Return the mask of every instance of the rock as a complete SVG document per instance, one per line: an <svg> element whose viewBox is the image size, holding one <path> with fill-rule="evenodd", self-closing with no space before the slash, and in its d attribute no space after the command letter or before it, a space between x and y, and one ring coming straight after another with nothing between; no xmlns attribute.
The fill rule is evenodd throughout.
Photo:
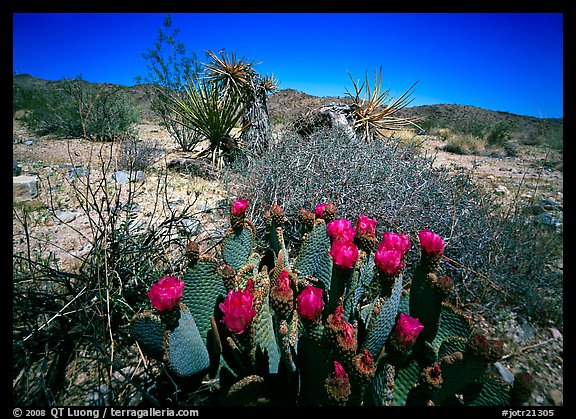
<svg viewBox="0 0 576 419"><path fill-rule="evenodd" d="M563 209L562 205L552 200L548 199L543 199L545 200L541 200L529 208L531 209L532 214L537 215L541 214L545 212L556 211L562 211Z"/></svg>
<svg viewBox="0 0 576 419"><path fill-rule="evenodd" d="M180 221L179 225L182 231L188 234L192 235L196 235L199 233L200 229L200 221L196 219L192 218L182 218Z"/></svg>
<svg viewBox="0 0 576 419"><path fill-rule="evenodd" d="M508 384L513 385L514 381L514 374L506 367L503 364L499 362L495 362L492 366L494 372L504 379Z"/></svg>
<svg viewBox="0 0 576 419"><path fill-rule="evenodd" d="M87 176L89 172L88 169L84 168L74 168L69 171L69 178L72 179L79 178L77 177Z"/></svg>
<svg viewBox="0 0 576 419"><path fill-rule="evenodd" d="M66 224L74 220L77 216L77 214L73 212L69 211L56 210L54 214L55 214L55 221Z"/></svg>
<svg viewBox="0 0 576 419"><path fill-rule="evenodd" d="M115 180L118 184L122 185L126 184L130 181L130 177L128 173L124 171L117 171L112 174L112 179Z"/></svg>
<svg viewBox="0 0 576 419"><path fill-rule="evenodd" d="M198 203L195 208L200 211L205 212L210 212L211 210L211 208L207 201L204 203Z"/></svg>
<svg viewBox="0 0 576 419"><path fill-rule="evenodd" d="M551 214L547 212L545 212L533 217L532 221L537 224L540 224L546 226L555 228L559 228L563 226L563 225L562 221L556 218Z"/></svg>
<svg viewBox="0 0 576 419"><path fill-rule="evenodd" d="M548 393L548 398L553 405L556 406L562 406L563 404L563 395L559 390L555 389L551 389Z"/></svg>
<svg viewBox="0 0 576 419"><path fill-rule="evenodd" d="M297 132L301 135L308 135L322 128L341 129L350 139L357 138L353 128L353 110L351 106L344 104L331 103L310 111L301 119L295 122L295 127Z"/></svg>
<svg viewBox="0 0 576 419"><path fill-rule="evenodd" d="M550 327L549 329L551 333L553 338L557 340L562 338L563 336L561 332L557 329L554 327Z"/></svg>
<svg viewBox="0 0 576 419"><path fill-rule="evenodd" d="M140 170L139 170L134 173L131 173L130 176L130 181L133 182L143 182L144 180L145 175L144 171Z"/></svg>
<svg viewBox="0 0 576 419"><path fill-rule="evenodd" d="M510 193L508 189L508 188L504 187L506 186L501 185L497 187L494 190L495 193L501 195L506 195Z"/></svg>
<svg viewBox="0 0 576 419"><path fill-rule="evenodd" d="M13 202L19 202L30 201L38 196L38 191L37 187L38 179L36 176L27 176L22 175L18 176L13 176Z"/></svg>

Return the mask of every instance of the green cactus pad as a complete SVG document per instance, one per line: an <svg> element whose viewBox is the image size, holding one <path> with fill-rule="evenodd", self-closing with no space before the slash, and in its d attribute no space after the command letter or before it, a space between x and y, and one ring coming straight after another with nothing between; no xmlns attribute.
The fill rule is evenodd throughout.
<svg viewBox="0 0 576 419"><path fill-rule="evenodd" d="M367 334L366 339L364 344L364 348L369 350L374 357L378 356L385 344L391 331L394 326L402 291L402 275L398 275L395 280L390 297L378 297L368 321Z"/></svg>
<svg viewBox="0 0 576 419"><path fill-rule="evenodd" d="M222 243L222 255L225 263L233 267L237 271L248 262L248 260L252 252L252 248L254 243L254 231L247 220L244 220L245 226L240 230L229 229Z"/></svg>
<svg viewBox="0 0 576 419"><path fill-rule="evenodd" d="M409 310L410 292L409 290L404 290L401 295L400 301L398 309L398 313L402 313L403 312L407 314L410 314Z"/></svg>
<svg viewBox="0 0 576 419"><path fill-rule="evenodd" d="M412 361L398 368L394 384L394 392L391 406L404 406L411 390L418 380L419 379L420 369L416 361Z"/></svg>
<svg viewBox="0 0 576 419"><path fill-rule="evenodd" d="M438 358L441 358L445 356L448 356L456 352L461 352L461 353L465 352L467 344L467 339L463 337L459 336L449 336L442 341L439 347L438 352Z"/></svg>
<svg viewBox="0 0 576 419"><path fill-rule="evenodd" d="M269 296L267 292L266 294L255 318L254 316L252 329L254 332L254 337L256 348L259 348L268 358L268 372L273 374L277 373L280 360L280 350L277 343L274 330L273 319L269 303Z"/></svg>
<svg viewBox="0 0 576 419"><path fill-rule="evenodd" d="M477 357L464 355L462 359L457 359L449 363L441 363L443 381L441 387L432 399L435 405L440 405L452 395L461 393L468 385L482 376L487 371L487 364Z"/></svg>
<svg viewBox="0 0 576 419"><path fill-rule="evenodd" d="M163 344L166 327L159 318L151 313L141 313L134 317L130 325L130 332L132 336L138 343L143 353L154 358L161 359L163 352Z"/></svg>
<svg viewBox="0 0 576 419"><path fill-rule="evenodd" d="M294 268L298 273L299 277L311 276L317 278L324 286L327 292L329 290L332 273L332 259L328 252L331 246L330 239L326 231L326 227L323 220L317 220L315 226L301 246L298 256L294 264Z"/></svg>
<svg viewBox="0 0 576 419"><path fill-rule="evenodd" d="M479 391L467 392L463 392L464 403L468 406L511 406L511 401L510 394L511 388L508 384L488 371L486 371L480 381L481 386Z"/></svg>
<svg viewBox="0 0 576 419"><path fill-rule="evenodd" d="M190 310L204 343L206 344L208 334L211 330L211 322L210 318L214 313L217 300L220 296L226 296L226 290L221 277L217 271L218 265L214 259L207 257L201 257L199 261L192 267L187 270L183 278L186 284L184 288L182 300Z"/></svg>
<svg viewBox="0 0 576 419"><path fill-rule="evenodd" d="M258 405L259 399L265 398L267 387L265 379L257 375L250 375L240 380L231 386L221 399L221 404L225 406L253 406Z"/></svg>
<svg viewBox="0 0 576 419"><path fill-rule="evenodd" d="M445 339L451 336L460 336L466 338L470 336L472 328L470 317L465 313L450 304L445 302L446 303L442 303L442 309L440 315L440 320L438 332L432 344L437 350Z"/></svg>
<svg viewBox="0 0 576 419"><path fill-rule="evenodd" d="M169 367L177 376L183 377L187 377L207 371L210 365L209 356L207 349L196 326L196 324L189 310L184 304L180 304L180 317L178 325L174 330L166 334L165 343L166 352L165 356Z"/></svg>
<svg viewBox="0 0 576 419"><path fill-rule="evenodd" d="M379 365L373 380L367 386L364 399L366 406L390 406L394 399L395 384L394 381L395 371L395 367L385 363Z"/></svg>
<svg viewBox="0 0 576 419"><path fill-rule="evenodd" d="M311 326L305 326L298 341L299 364L301 383L301 392L302 400L304 405L320 405L325 401L324 389L325 380L332 371L333 367L332 360L327 357L328 351L323 339L323 331L324 327L319 324Z"/></svg>

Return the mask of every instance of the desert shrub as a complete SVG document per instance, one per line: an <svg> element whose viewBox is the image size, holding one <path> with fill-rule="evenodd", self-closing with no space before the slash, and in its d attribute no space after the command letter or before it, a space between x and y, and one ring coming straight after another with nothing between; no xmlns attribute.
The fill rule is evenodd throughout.
<svg viewBox="0 0 576 419"><path fill-rule="evenodd" d="M51 89L35 88L16 88L20 93L15 96L15 106L26 111L20 119L30 130L40 135L55 135L73 138L84 138L95 141L115 141L130 131L139 120L139 114L135 105L129 95L119 86L113 86L90 84L78 77L74 79L66 79L61 81L58 88Z"/></svg>
<svg viewBox="0 0 576 419"><path fill-rule="evenodd" d="M146 291L162 275L177 274L185 263L182 250L195 233L181 229L182 221L198 218L205 210L194 210L199 195L193 195L189 201L177 207L169 205L167 171L159 171L157 183L146 184L157 192L154 208L147 218L139 217L137 201L145 184L138 182L131 182L121 185L111 180L110 174L116 167L113 155L101 151L99 155L94 155L86 175L69 180L69 200L85 217L91 227L80 231L71 224L64 226L84 242L85 252L76 254L77 249L70 250L67 256L74 256L79 265L73 268L63 265L61 257L67 253L64 249L57 255L46 250L48 240L36 227L37 211L25 205L13 206L14 240L13 265L12 307L13 329L13 399L15 404L28 406L49 405L133 405L141 402L158 404L146 390L151 384L148 380L150 365L142 366L140 355L129 335L126 326L134 315L149 304ZM48 191L55 180L45 177ZM46 207L59 199L50 195ZM210 225L203 225L202 229L207 232Z"/></svg>
<svg viewBox="0 0 576 419"><path fill-rule="evenodd" d="M443 149L445 151L463 155L474 154L479 154L484 148L486 142L480 138L474 136L470 134L456 134L450 133L447 137L447 142Z"/></svg>
<svg viewBox="0 0 576 419"><path fill-rule="evenodd" d="M337 209L337 217L347 218L353 221L362 213L378 220L378 234L388 231L401 232L409 235L413 243L417 244L417 231L428 228L447 238L446 260L443 266L444 272L455 279L461 302L488 306L492 309L510 298L520 298L525 302L528 291L534 299L535 288L530 285L545 281L546 272L533 270L535 265L543 266L553 250L546 247L536 248L536 232L521 216L502 218L502 208L491 193L476 186L469 172L459 169L435 168L433 157L420 156L412 149L399 147L396 142L374 142L369 146L338 131L323 130L306 137L287 132L266 155L259 159L253 160L247 166L228 171L226 178L237 187L229 189L234 196L242 197L253 203L255 214L263 213L275 202L283 208L289 220L295 219L300 208L312 210L316 204L332 201ZM299 224L285 225L286 240L297 245ZM507 266L511 257L518 262L512 278ZM539 308L534 304L521 306L533 315ZM258 228L264 228L262 222L254 217ZM515 281L519 281L522 274L524 283L520 288ZM557 287L559 282L549 279Z"/></svg>
<svg viewBox="0 0 576 419"><path fill-rule="evenodd" d="M486 138L488 145L492 147L503 147L510 137L511 124L504 122L499 122L490 128Z"/></svg>
<svg viewBox="0 0 576 419"><path fill-rule="evenodd" d="M160 153L159 147L155 144L141 139L134 135L128 135L120 142L119 146L118 165L121 169L134 171L145 170L159 157Z"/></svg>

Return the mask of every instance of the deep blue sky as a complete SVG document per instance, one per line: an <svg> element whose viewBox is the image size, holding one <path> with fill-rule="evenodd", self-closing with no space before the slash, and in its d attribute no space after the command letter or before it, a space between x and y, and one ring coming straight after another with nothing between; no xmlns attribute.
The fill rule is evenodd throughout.
<svg viewBox="0 0 576 419"><path fill-rule="evenodd" d="M372 82L374 74L382 67L383 87L391 89L392 96L398 96L418 80L411 105L450 103L476 106L488 109L540 117L563 117L563 13L172 13L173 28L178 28L187 51L196 53L200 61L206 61L205 50L226 51L259 63L253 68L261 74L274 74L282 89L292 88L316 96L344 96L347 88L352 91L353 86L348 74L362 81L367 71ZM18 74L26 73L44 79L53 80L80 75L87 81L133 85L137 75L145 76L147 63L141 54L153 46L164 19L164 13L14 13L13 18L13 70Z"/></svg>

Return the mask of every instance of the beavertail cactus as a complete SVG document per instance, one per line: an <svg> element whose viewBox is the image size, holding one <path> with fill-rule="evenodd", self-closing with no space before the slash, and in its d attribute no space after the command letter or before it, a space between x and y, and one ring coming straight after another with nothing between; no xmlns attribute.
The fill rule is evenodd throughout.
<svg viewBox="0 0 576 419"><path fill-rule="evenodd" d="M407 233L387 231L378 236L378 220L361 213L354 222L337 216L336 206L330 202L299 211L297 220L301 227L300 247L293 250L285 244L283 226L288 220L281 206L274 204L263 216L267 230L268 249L263 250L256 237L257 229L247 217L248 201L239 198L231 206L229 215L230 227L223 238L219 255L201 255L198 244L190 241L183 252L189 260L181 280L174 276L163 277L149 289L152 310L135 316L130 330L143 353L164 363L172 375L185 379L206 375L217 380L220 402L225 405L255 404L381 406L462 404L467 405L507 405L526 402L533 387L529 375L518 375L513 387L493 375L490 366L504 355L499 341L474 332L471 316L451 303L454 284L452 278L438 273L447 244L443 237L430 229L422 229L413 241ZM420 256L410 279L405 273L409 252L419 248Z"/></svg>

